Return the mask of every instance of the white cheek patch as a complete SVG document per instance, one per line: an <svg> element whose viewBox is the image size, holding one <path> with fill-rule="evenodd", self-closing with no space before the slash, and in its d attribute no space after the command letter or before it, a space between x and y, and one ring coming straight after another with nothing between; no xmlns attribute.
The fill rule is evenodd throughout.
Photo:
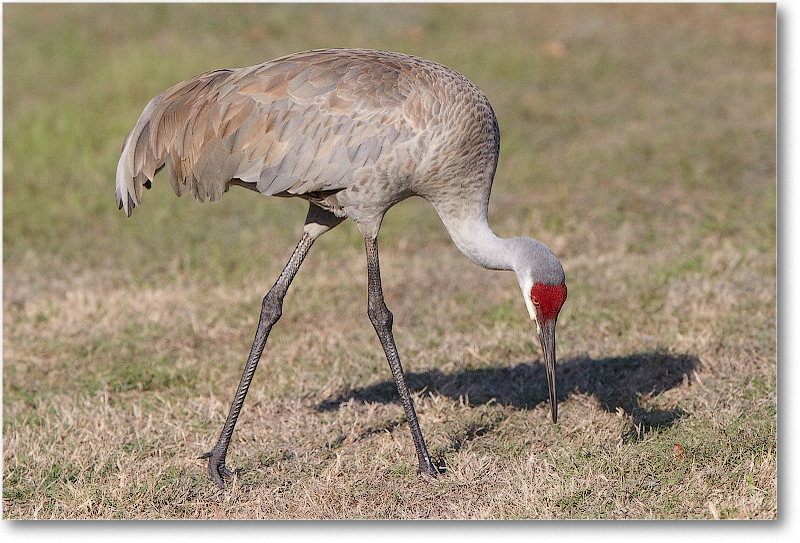
<svg viewBox="0 0 800 543"><path fill-rule="evenodd" d="M525 298L524 296L525 303L530 315L530 319L536 321L538 327L538 321L536 318L536 309L532 302L530 296L526 296Z"/></svg>
<svg viewBox="0 0 800 543"><path fill-rule="evenodd" d="M526 276L518 276L519 284L522 292L523 298L529 313L531 320L536 320L536 309L533 304L530 293L533 286L532 280Z"/></svg>

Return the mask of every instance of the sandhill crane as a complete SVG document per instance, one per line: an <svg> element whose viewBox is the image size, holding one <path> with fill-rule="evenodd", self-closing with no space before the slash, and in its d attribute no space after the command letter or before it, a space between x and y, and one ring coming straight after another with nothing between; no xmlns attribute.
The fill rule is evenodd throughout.
<svg viewBox="0 0 800 543"><path fill-rule="evenodd" d="M310 202L302 237L274 286L264 297L254 342L222 432L214 448L200 457L209 459L209 474L221 489L234 473L224 465L234 427L270 331L281 315L283 298L314 240L347 218L354 220L365 240L368 282L368 314L383 348L401 398L418 457L420 472L435 476L438 472L429 454L413 406L392 333L392 315L383 300L376 238L383 216L391 206L414 194L423 197L432 204L460 252L483 268L515 271L530 318L535 322L546 368L553 423L557 420L555 335L556 319L567 295L563 267L550 249L541 242L521 237L501 239L492 232L487 221L488 202L499 153L499 130L494 113L485 95L463 75L435 62L403 54L366 50L327 49L297 53L251 67L213 71L193 77L164 91L150 101L126 139L116 171L116 200L128 217L162 167L178 197L188 189L197 200L217 201L234 184L267 195L303 198Z"/></svg>

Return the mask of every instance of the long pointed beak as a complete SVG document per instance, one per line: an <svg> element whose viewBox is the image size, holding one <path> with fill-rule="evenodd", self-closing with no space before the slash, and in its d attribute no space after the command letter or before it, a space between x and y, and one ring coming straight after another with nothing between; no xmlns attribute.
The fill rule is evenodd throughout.
<svg viewBox="0 0 800 543"><path fill-rule="evenodd" d="M548 384L552 418L553 422L557 423L557 413L556 376L555 334L556 323L556 319L548 319L538 323L538 334L543 353Z"/></svg>

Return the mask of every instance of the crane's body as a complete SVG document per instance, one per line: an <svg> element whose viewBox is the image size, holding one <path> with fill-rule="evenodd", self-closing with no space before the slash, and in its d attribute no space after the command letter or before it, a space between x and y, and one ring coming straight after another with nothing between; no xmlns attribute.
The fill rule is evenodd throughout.
<svg viewBox="0 0 800 543"><path fill-rule="evenodd" d="M278 281L265 298L255 342L225 427L215 449L208 454L210 473L219 486L233 474L223 465L233 428L271 327L280 318L283 296L313 241L346 218L353 219L364 237L368 256L369 314L383 346L399 390L416 445L421 472L438 473L428 455L405 382L391 331L391 314L385 306L381 290L376 239L383 216L391 206L414 194L432 203L458 248L475 263L490 269L514 270L531 318L535 320L545 356L554 423L556 419L555 372L555 321L566 296L563 269L554 254L543 243L527 238L500 239L492 233L487 220L488 203L499 150L499 130L493 110L483 93L463 75L440 64L408 55L376 51L331 49L299 53L247 68L208 72L184 81L153 98L126 139L116 171L116 199L128 217L157 172L163 168L177 196L188 190L198 200L216 201L234 184L268 195L301 197L311 202L302 239Z"/></svg>

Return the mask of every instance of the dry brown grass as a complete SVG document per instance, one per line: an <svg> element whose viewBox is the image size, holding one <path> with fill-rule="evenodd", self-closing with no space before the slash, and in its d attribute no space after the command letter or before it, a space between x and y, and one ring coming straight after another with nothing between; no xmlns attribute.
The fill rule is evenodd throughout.
<svg viewBox="0 0 800 543"><path fill-rule="evenodd" d="M4 69L17 77L4 81L3 518L777 518L777 419L775 197L775 5L537 6L49 6L4 6ZM471 77L489 95L500 121L503 141L490 218L499 236L529 234L548 243L564 262L570 292L559 322L559 424L551 425L538 347L513 277L479 269L457 252L430 206L415 198L390 211L381 233L383 281L400 351L431 452L448 470L439 480L416 476L414 450L391 377L366 314L366 276L362 243L354 226L347 223L317 241L287 297L234 434L228 465L242 470L234 486L220 493L196 457L214 445L254 334L260 304L298 239L305 205L233 190L216 206L175 198L167 183L157 183L128 221L113 206L112 174L122 139L148 98L176 81L206 69L254 63L290 51L333 44L404 50L443 61ZM61 85L59 92L33 77L47 69Z"/></svg>
<svg viewBox="0 0 800 543"><path fill-rule="evenodd" d="M537 518L596 516L606 518L660 518L667 509L672 516L701 518L731 510L744 517L761 517L775 506L774 394L715 377L732 358L712 354L724 347L701 338L684 346L699 357L655 352L600 359L562 353L560 389L563 395L558 426L549 425L543 372L524 346L531 336L502 322L464 332L452 331L436 346L438 333L423 333L441 320L435 315L398 319L398 329L420 417L433 453L447 464L447 476L438 480L420 479L414 472L413 446L391 383L368 323L359 310L347 323L341 314L322 316L327 333L314 333L312 302L297 293L274 337L238 426L229 464L244 469L243 477L226 493L217 492L196 455L210 447L223 420L255 318L252 314L241 323L225 313L230 304L258 308L259 294L238 286L143 288L132 298L128 289L76 283L56 297L27 296L24 313L11 310L6 314L7 334L14 337L48 336L63 347L31 356L6 343L5 360L30 360L5 378L25 384L23 398L6 406L5 473L27 473L31 499L21 503L7 493L7 508L27 518ZM144 331L151 343L144 351L164 364L160 376L136 375L152 382L129 381L129 391L113 377L97 376L104 389L80 393L72 380L111 354L102 349L75 360L74 350L85 342L84 323L91 322L92 337L114 337L119 322ZM324 291L327 285L307 273L302 290ZM417 304L395 301L396 315L411 314ZM763 428L741 423L748 410L754 410ZM196 394L180 395L182 379L190 379ZM466 282L482 280L480 272L465 271ZM733 458L715 458L718 447L728 448ZM167 392L155 379L178 380ZM680 419L680 432L659 431ZM43 380L52 382L46 395L36 392ZM683 455L674 453L674 439L682 440ZM226 360L224 368L201 359ZM488 287L498 298L507 289ZM22 482L6 479L7 491ZM362 281L351 275L353 289ZM755 352L751 364L765 357ZM510 362L493 364L500 355Z"/></svg>

